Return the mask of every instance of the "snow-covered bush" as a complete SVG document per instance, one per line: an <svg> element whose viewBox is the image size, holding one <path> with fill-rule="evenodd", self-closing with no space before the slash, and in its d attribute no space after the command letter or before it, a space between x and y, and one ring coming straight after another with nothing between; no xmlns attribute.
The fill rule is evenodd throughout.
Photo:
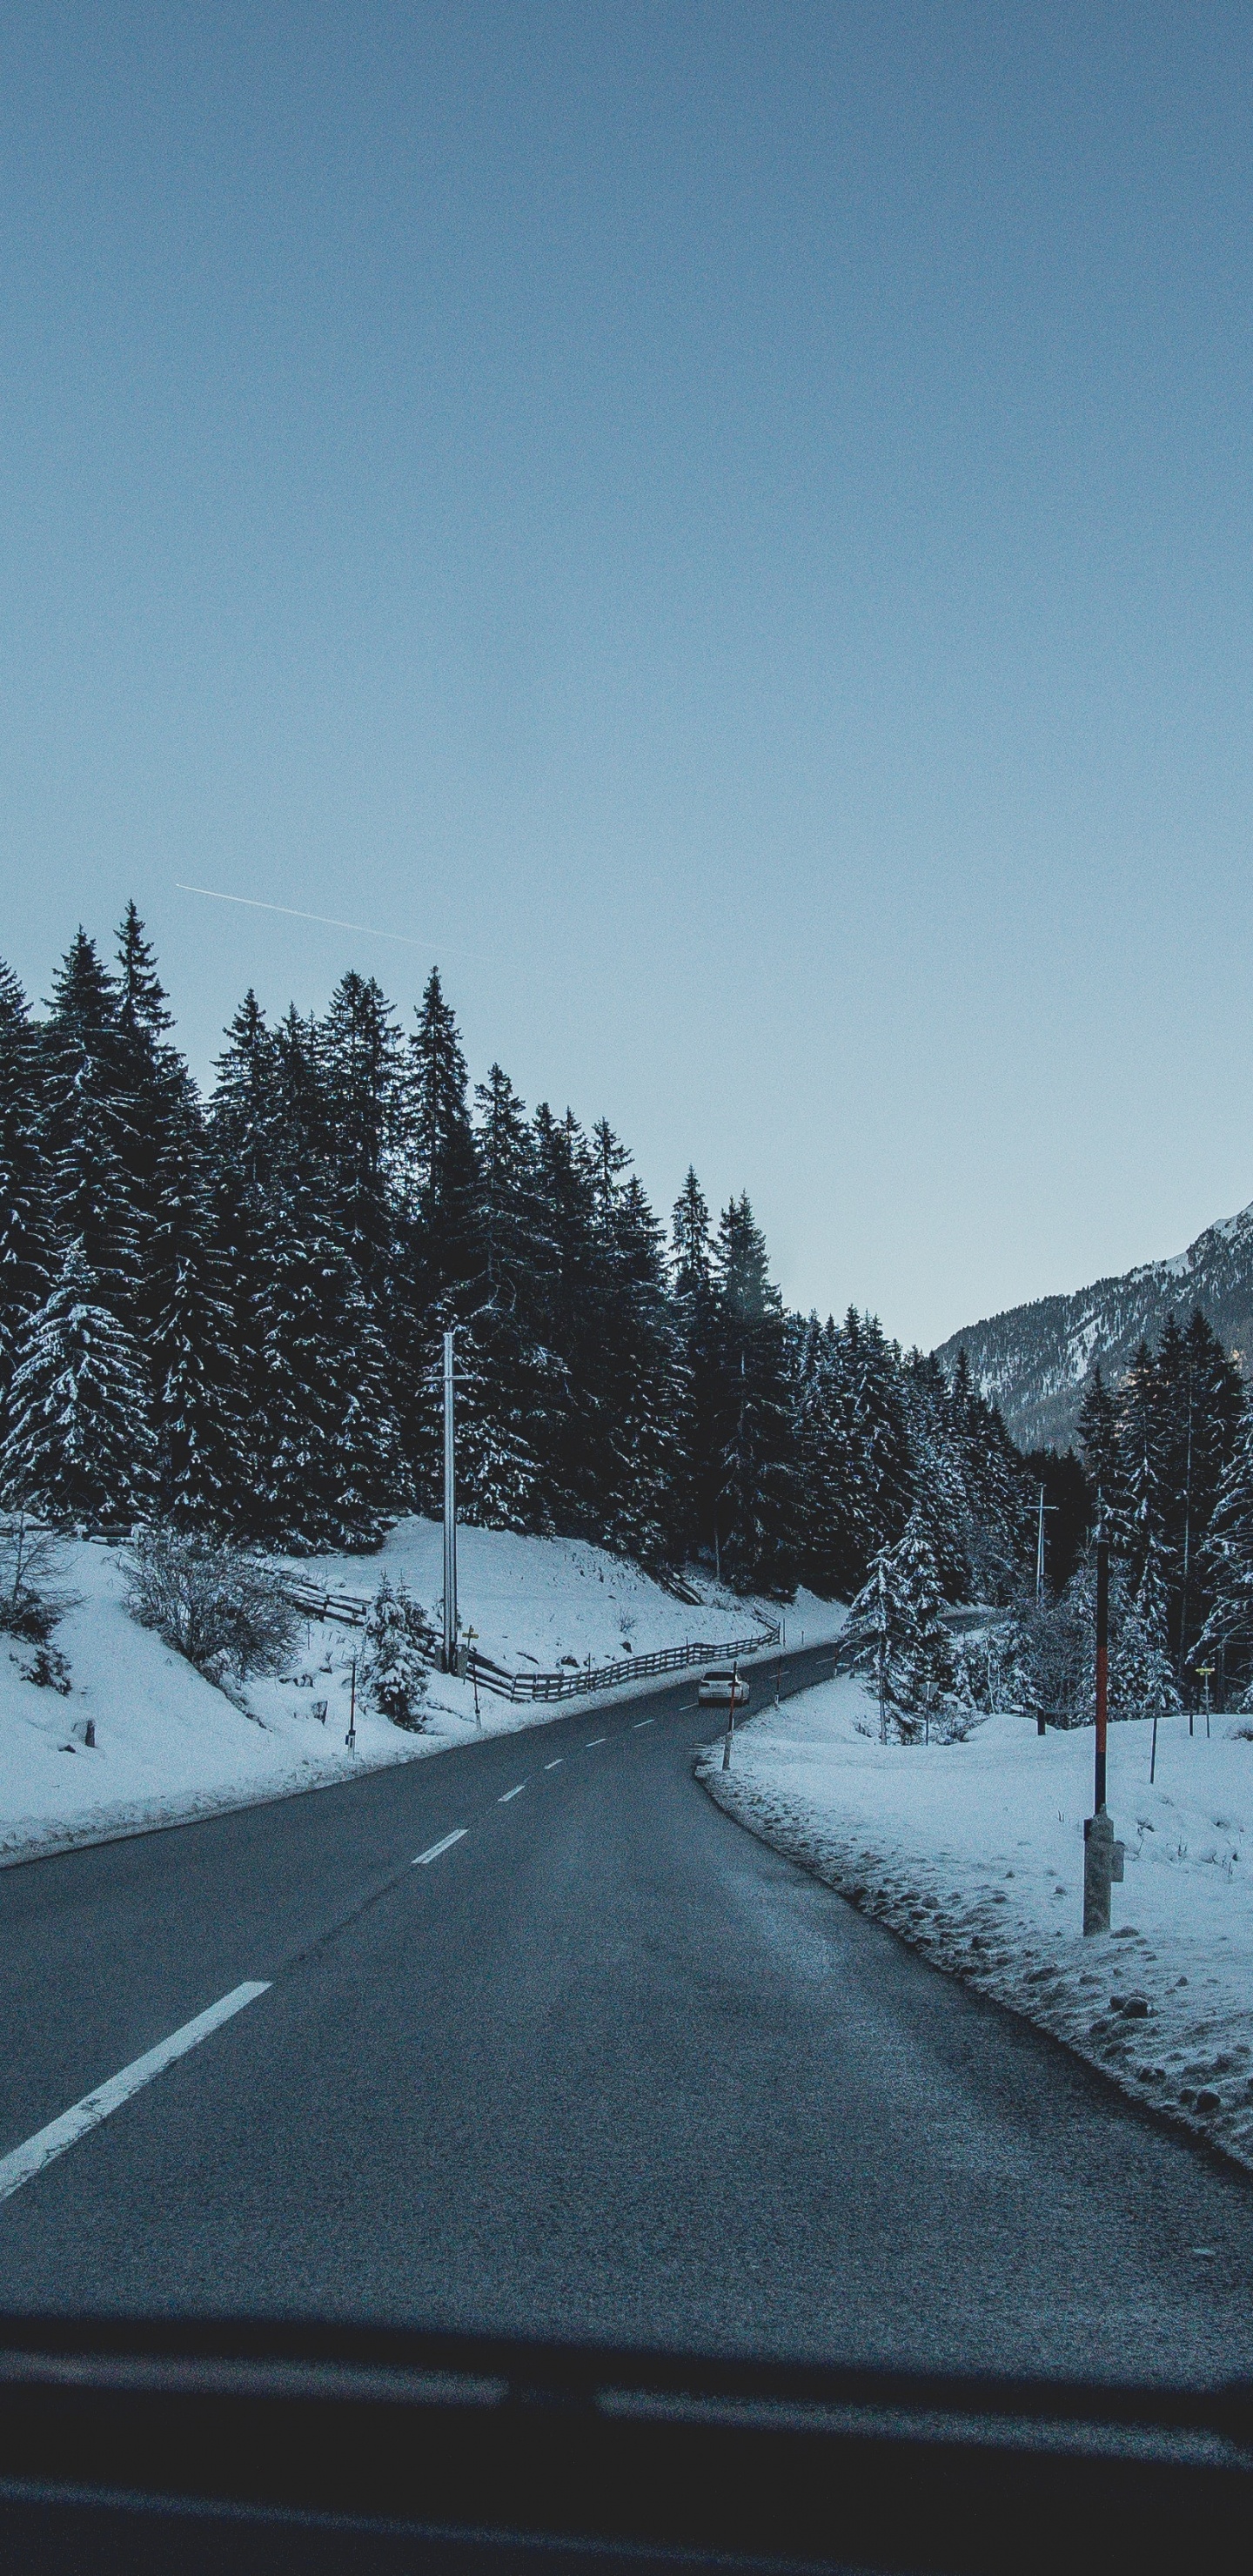
<svg viewBox="0 0 1253 2576"><path fill-rule="evenodd" d="M274 1571L246 1551L156 1524L142 1533L126 1559L127 1605L133 1616L215 1682L278 1669L290 1655L300 1623L298 1614L284 1597Z"/></svg>
<svg viewBox="0 0 1253 2576"><path fill-rule="evenodd" d="M72 1687L70 1666L67 1658L57 1646L46 1641L40 1641L30 1661L20 1667L23 1677L37 1686L50 1687L61 1696L68 1696Z"/></svg>
<svg viewBox="0 0 1253 2576"><path fill-rule="evenodd" d="M417 1732L421 1724L421 1707L428 1685L428 1671L419 1646L424 1624L420 1607L411 1599L403 1581L394 1586L384 1574L367 1618L363 1664L364 1678L377 1708L397 1725Z"/></svg>

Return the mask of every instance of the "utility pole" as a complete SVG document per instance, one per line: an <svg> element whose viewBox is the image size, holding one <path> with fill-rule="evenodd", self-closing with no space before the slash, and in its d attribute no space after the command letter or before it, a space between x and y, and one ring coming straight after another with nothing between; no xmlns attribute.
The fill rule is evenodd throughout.
<svg viewBox="0 0 1253 2576"><path fill-rule="evenodd" d="M1094 1815L1085 1821L1083 1932L1087 1935L1110 1931L1110 1885L1123 1879L1123 1845L1116 1841L1106 1807L1106 1776L1108 1691L1109 1546L1105 1536L1098 1534L1096 1556L1096 1719Z"/></svg>
<svg viewBox="0 0 1253 2576"><path fill-rule="evenodd" d="M457 1600L454 1382L454 1333L450 1330L443 1335L443 1429L444 1451L443 1518L443 1571L444 1575L443 1670L451 1675L457 1672L457 1647L458 1625Z"/></svg>
<svg viewBox="0 0 1253 2576"><path fill-rule="evenodd" d="M1036 1574L1036 1608L1042 1610L1044 1603L1045 1569L1045 1515L1056 1511L1060 1507L1047 1504L1045 1498L1046 1488L1041 1482L1038 1511L1038 1528Z"/></svg>

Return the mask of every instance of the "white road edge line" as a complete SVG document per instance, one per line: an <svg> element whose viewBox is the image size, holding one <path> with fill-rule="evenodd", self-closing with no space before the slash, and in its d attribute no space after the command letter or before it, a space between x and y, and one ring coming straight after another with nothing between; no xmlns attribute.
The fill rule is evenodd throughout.
<svg viewBox="0 0 1253 2576"><path fill-rule="evenodd" d="M498 1803L507 1803L521 1793L525 1783L515 1785L498 1799Z"/></svg>
<svg viewBox="0 0 1253 2576"><path fill-rule="evenodd" d="M424 1866L431 1863L466 1835L468 1828L458 1828L449 1833L415 1858L411 1866Z"/></svg>
<svg viewBox="0 0 1253 2576"><path fill-rule="evenodd" d="M169 2066L269 1989L271 1981L249 1981L241 1984L92 2092L0 2160L0 2200L9 2197Z"/></svg>

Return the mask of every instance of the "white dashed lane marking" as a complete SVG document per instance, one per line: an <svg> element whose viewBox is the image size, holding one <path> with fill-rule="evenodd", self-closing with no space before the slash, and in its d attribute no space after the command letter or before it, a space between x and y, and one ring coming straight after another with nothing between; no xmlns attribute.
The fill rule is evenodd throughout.
<svg viewBox="0 0 1253 2576"><path fill-rule="evenodd" d="M449 1833L415 1858L412 1866L425 1866L434 1861L466 1835L468 1829L458 1828Z"/></svg>
<svg viewBox="0 0 1253 2576"><path fill-rule="evenodd" d="M7 2198L172 2064L269 1989L269 1981L248 1981L235 1988L142 2056L131 2063L0 2160L0 2199Z"/></svg>
<svg viewBox="0 0 1253 2576"><path fill-rule="evenodd" d="M498 1803L507 1803L521 1794L525 1783L521 1783L515 1786L505 1793L498 1799Z"/></svg>

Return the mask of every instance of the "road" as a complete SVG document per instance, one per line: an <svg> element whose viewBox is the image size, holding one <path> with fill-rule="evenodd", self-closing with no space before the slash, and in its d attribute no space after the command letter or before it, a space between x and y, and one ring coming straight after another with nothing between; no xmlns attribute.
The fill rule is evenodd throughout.
<svg viewBox="0 0 1253 2576"><path fill-rule="evenodd" d="M1253 2369L1253 2185L1130 2103L1046 2038L945 1978L718 1811L692 1779L693 1747L714 1730L687 1676L654 1694L272 1805L0 1872L1 2159L244 1981L266 1989L0 2203L0 2304L25 2308L305 2312L906 2364L1205 2378ZM787 1658L787 1688L830 1669L830 1649Z"/></svg>

